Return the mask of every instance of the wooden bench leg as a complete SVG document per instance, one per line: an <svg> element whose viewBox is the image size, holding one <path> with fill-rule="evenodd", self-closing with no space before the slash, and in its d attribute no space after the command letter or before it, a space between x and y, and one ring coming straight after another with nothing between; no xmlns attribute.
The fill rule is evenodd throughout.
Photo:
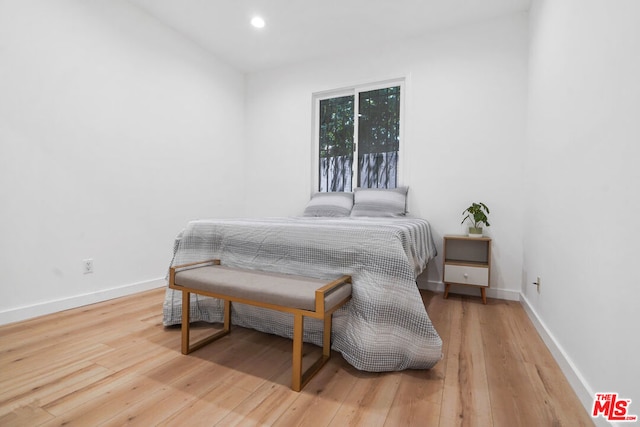
<svg viewBox="0 0 640 427"><path fill-rule="evenodd" d="M190 292L186 291L182 291L182 303L181 336L181 350L182 354L189 354L190 317Z"/></svg>
<svg viewBox="0 0 640 427"><path fill-rule="evenodd" d="M325 315L324 322L323 341L322 354L306 371L302 372L303 346L304 316L300 314L294 314L294 321L293 347L292 362L292 390L299 392L322 367L330 359L331 343L332 314Z"/></svg>
<svg viewBox="0 0 640 427"><path fill-rule="evenodd" d="M333 315L329 314L325 316L324 322L323 339L323 358L327 359L330 357L331 347L331 342L332 320L332 316Z"/></svg>
<svg viewBox="0 0 640 427"><path fill-rule="evenodd" d="M300 391L302 387L302 357L303 337L304 317L300 314L295 314L294 317L293 350L292 359L292 389L295 391Z"/></svg>
<svg viewBox="0 0 640 427"><path fill-rule="evenodd" d="M224 300L224 325L222 330L215 333L198 341L192 345L190 345L190 291L182 290L182 301L181 348L182 354L188 354L230 333L231 321L230 323L231 309L231 302L227 300Z"/></svg>

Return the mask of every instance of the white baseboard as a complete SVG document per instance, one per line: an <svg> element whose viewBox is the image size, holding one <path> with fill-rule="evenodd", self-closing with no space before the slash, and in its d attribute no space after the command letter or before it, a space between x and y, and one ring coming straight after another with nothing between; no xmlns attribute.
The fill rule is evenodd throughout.
<svg viewBox="0 0 640 427"><path fill-rule="evenodd" d="M554 358L584 407L586 411L590 414L593 407L593 401L595 394L573 362L541 319L524 294L520 293L520 302L534 326ZM599 417L593 420L596 425L601 426L612 426L604 418Z"/></svg>
<svg viewBox="0 0 640 427"><path fill-rule="evenodd" d="M486 292L487 298L492 298L515 301L520 301L520 292L518 291L503 289L487 288ZM444 291L444 283L436 281L418 281L418 288L443 293ZM451 289L452 293L467 295L480 295L479 288L468 286L457 286L453 285Z"/></svg>
<svg viewBox="0 0 640 427"><path fill-rule="evenodd" d="M166 286L166 280L162 278L122 286L74 296L11 309L0 312L0 325L16 322L77 307L104 301L144 291Z"/></svg>

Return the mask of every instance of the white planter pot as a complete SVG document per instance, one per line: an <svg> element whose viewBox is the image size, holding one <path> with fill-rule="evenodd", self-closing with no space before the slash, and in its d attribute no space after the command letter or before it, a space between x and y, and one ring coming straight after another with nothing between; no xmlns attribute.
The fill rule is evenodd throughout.
<svg viewBox="0 0 640 427"><path fill-rule="evenodd" d="M469 227L468 237L475 238L479 238L483 237L483 230L484 229L480 228Z"/></svg>

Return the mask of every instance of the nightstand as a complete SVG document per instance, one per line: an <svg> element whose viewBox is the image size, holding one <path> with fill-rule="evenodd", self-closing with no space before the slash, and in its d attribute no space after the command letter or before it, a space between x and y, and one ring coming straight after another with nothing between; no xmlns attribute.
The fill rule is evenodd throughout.
<svg viewBox="0 0 640 427"><path fill-rule="evenodd" d="M444 298L447 298L451 285L461 285L479 287L481 291L482 301L486 305L486 289L490 284L491 254L491 238L485 237L476 238L460 235L445 235L443 247L444 257L443 280L445 287Z"/></svg>

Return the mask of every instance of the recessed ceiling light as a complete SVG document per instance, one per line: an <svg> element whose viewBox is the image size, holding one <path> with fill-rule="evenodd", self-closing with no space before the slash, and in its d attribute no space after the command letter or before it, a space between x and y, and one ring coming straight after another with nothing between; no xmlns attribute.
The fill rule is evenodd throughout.
<svg viewBox="0 0 640 427"><path fill-rule="evenodd" d="M251 25L255 27L256 28L262 28L265 26L265 22L263 18L259 16L256 16L251 19Z"/></svg>

